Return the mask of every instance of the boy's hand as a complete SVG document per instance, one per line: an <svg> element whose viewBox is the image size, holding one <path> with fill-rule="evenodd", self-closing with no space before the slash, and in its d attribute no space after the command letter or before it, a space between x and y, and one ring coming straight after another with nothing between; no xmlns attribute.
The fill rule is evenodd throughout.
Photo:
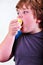
<svg viewBox="0 0 43 65"><path fill-rule="evenodd" d="M11 35L17 35L15 34L19 31L17 30L20 30L21 26L18 22L18 20L12 20L9 26L9 32L7 32Z"/></svg>

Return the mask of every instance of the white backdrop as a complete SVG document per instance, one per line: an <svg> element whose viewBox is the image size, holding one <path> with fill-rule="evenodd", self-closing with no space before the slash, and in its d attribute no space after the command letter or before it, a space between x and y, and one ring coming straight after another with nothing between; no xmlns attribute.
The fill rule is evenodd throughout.
<svg viewBox="0 0 43 65"><path fill-rule="evenodd" d="M19 0L0 0L0 44L2 42L6 35L8 31L10 21L14 19L15 17L16 19L16 15L17 16L15 7L17 3ZM0 65L15 65L15 62L13 61L13 57L11 60L3 63L0 62Z"/></svg>

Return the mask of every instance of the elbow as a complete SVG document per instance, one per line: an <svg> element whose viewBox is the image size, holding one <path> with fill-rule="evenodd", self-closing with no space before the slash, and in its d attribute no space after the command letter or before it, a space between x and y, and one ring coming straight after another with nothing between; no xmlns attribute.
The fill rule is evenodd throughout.
<svg viewBox="0 0 43 65"><path fill-rule="evenodd" d="M7 60L2 60L4 59L0 60L1 63L7 62Z"/></svg>
<svg viewBox="0 0 43 65"><path fill-rule="evenodd" d="M7 60L9 59L5 59L1 58L0 61L2 63L9 61Z"/></svg>
<svg viewBox="0 0 43 65"><path fill-rule="evenodd" d="M7 53L3 53L2 49L1 51L0 49L0 62L6 62L10 60L9 57L10 59L10 54L12 53L5 52Z"/></svg>
<svg viewBox="0 0 43 65"><path fill-rule="evenodd" d="M1 56L0 58L0 62L3 63L9 61L9 57L7 57L3 56L5 57Z"/></svg>

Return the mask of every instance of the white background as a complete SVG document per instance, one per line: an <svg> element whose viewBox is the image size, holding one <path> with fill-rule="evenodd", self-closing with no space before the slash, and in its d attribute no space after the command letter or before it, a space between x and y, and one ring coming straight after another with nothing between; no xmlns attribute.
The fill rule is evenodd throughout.
<svg viewBox="0 0 43 65"><path fill-rule="evenodd" d="M15 19L17 17L16 10L15 5L16 7L16 5L19 0L0 0L0 45L1 43L7 34L9 28L9 24L11 20ZM0 62L0 65L15 65L15 62L13 61L13 57L11 60L3 63Z"/></svg>

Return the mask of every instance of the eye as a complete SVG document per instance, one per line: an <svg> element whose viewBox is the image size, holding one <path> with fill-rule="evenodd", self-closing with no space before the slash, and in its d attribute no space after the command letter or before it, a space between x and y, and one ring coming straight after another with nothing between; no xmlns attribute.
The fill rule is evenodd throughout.
<svg viewBox="0 0 43 65"><path fill-rule="evenodd" d="M28 11L23 11L24 14L29 13Z"/></svg>
<svg viewBox="0 0 43 65"><path fill-rule="evenodd" d="M19 15L19 12L16 13Z"/></svg>

